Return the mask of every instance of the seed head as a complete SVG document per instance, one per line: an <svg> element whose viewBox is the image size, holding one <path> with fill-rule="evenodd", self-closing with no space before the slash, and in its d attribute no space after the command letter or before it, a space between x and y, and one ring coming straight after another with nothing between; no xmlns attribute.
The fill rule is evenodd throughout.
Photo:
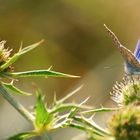
<svg viewBox="0 0 140 140"><path fill-rule="evenodd" d="M140 104L140 78L138 77L131 77L133 76L129 77L128 76L124 78L123 77L123 81L119 83L117 81L113 88L113 92L111 92L111 96L112 96L111 98L120 106L131 104Z"/></svg>
<svg viewBox="0 0 140 140"><path fill-rule="evenodd" d="M140 140L140 106L136 106L131 104L132 105L129 105L118 111L114 114L108 124L109 129L113 136L114 136L115 140Z"/></svg>

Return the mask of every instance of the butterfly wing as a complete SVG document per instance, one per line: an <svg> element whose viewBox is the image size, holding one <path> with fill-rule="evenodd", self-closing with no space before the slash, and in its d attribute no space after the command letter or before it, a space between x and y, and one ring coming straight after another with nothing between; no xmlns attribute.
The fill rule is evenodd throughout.
<svg viewBox="0 0 140 140"><path fill-rule="evenodd" d="M115 34L104 24L104 26L106 30L112 39L118 49L121 45L121 44L119 40Z"/></svg>
<svg viewBox="0 0 140 140"><path fill-rule="evenodd" d="M140 62L140 39L139 39L136 46L134 53L135 58L136 57L139 62Z"/></svg>
<svg viewBox="0 0 140 140"><path fill-rule="evenodd" d="M133 66L137 68L140 68L140 64L136 57L134 55L130 50L125 47L121 45L119 48L119 50L125 60Z"/></svg>
<svg viewBox="0 0 140 140"><path fill-rule="evenodd" d="M136 55L135 55L128 49L122 45L116 35L105 25L104 26L106 30L109 34L113 40L116 46L122 55L125 61L129 63L133 66L137 68L140 68L140 64L138 60L139 60L138 57L140 58L140 43L139 43L137 48L136 46L137 51L136 52L135 51ZM137 58L136 56L137 55Z"/></svg>

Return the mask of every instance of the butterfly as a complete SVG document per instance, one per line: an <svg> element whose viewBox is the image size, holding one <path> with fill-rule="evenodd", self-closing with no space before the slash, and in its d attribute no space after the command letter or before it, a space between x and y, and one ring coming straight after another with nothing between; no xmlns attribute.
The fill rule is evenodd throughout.
<svg viewBox="0 0 140 140"><path fill-rule="evenodd" d="M140 73L140 39L138 40L134 53L133 53L128 49L122 45L116 35L104 24L104 26L106 30L112 39L115 44L115 46L116 46L123 57L124 59L124 70L126 74L131 75L139 75Z"/></svg>

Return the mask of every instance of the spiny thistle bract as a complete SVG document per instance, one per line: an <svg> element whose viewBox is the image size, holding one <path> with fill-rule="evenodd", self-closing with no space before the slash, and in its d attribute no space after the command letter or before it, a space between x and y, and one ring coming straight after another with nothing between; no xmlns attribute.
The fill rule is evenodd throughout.
<svg viewBox="0 0 140 140"><path fill-rule="evenodd" d="M127 75L124 79L123 77L123 81L119 83L117 81L113 88L113 92L111 92L112 99L117 103L118 103L119 106L128 105L132 103L134 104L138 104L136 105L140 104L140 78L138 77L133 76L129 77Z"/></svg>
<svg viewBox="0 0 140 140"><path fill-rule="evenodd" d="M130 105L127 106L118 111L114 114L109 122L108 127L109 125L109 129L112 135L114 136L115 140L140 140L140 106Z"/></svg>

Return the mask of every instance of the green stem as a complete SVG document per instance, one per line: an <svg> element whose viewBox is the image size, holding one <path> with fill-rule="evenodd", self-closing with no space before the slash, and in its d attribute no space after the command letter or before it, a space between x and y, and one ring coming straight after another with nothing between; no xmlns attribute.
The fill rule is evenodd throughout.
<svg viewBox="0 0 140 140"><path fill-rule="evenodd" d="M99 132L104 135L108 136L112 136L110 134L96 124L94 123L93 123L87 119L84 118L79 116L75 116L72 118L76 121L80 122L81 124L81 122L87 125L93 129Z"/></svg>
<svg viewBox="0 0 140 140"><path fill-rule="evenodd" d="M105 108L101 107L103 108L99 108L91 110L83 111L82 114L93 114L97 112L107 112L116 111L120 109L121 108Z"/></svg>
<svg viewBox="0 0 140 140"><path fill-rule="evenodd" d="M84 105L79 106L78 104L66 103L68 104L62 104L57 106L57 105L49 112L52 114L53 114L57 112L68 110L73 109L71 108L85 109L90 109L91 107Z"/></svg>
<svg viewBox="0 0 140 140"><path fill-rule="evenodd" d="M2 95L5 99L6 100L21 114L24 118L30 122L33 122L34 120L34 119L33 115L26 110L19 102L14 99L12 95L7 92L1 85L0 88L0 94L2 94Z"/></svg>
<svg viewBox="0 0 140 140"><path fill-rule="evenodd" d="M46 131L43 135L42 133L41 139L42 137L42 140L52 140L52 139L48 133Z"/></svg>
<svg viewBox="0 0 140 140"><path fill-rule="evenodd" d="M70 127L75 128L81 130L90 132L96 134L96 135L104 137L103 136L105 135L103 135L97 131L92 129L93 128L90 128L83 126L79 124L73 123L67 125Z"/></svg>

